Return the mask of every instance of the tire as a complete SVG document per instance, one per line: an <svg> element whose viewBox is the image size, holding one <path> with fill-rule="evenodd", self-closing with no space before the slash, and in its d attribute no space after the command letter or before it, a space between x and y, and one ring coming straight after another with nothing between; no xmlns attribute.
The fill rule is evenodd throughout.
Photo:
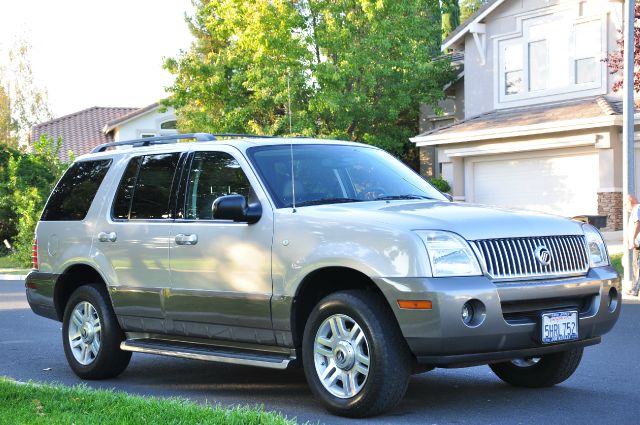
<svg viewBox="0 0 640 425"><path fill-rule="evenodd" d="M492 364L489 365L492 370L499 378L508 383L515 386L535 388L549 387L561 383L570 377L575 371L579 365L583 354L583 348L576 349L545 355L538 358L518 359L507 362Z"/></svg>
<svg viewBox="0 0 640 425"><path fill-rule="evenodd" d="M117 376L125 370L131 358L131 352L122 351L119 344L126 338L119 326L106 291L102 285L94 284L89 284L78 287L72 294L66 305L63 318L62 337L65 355L70 367L76 375L83 379L92 380L109 378Z"/></svg>
<svg viewBox="0 0 640 425"><path fill-rule="evenodd" d="M305 375L312 392L320 399L328 411L336 415L359 418L377 415L394 407L405 394L411 374L413 358L392 313L385 301L375 294L363 291L354 290L335 293L322 299L313 309L306 323L302 345L302 356ZM326 377L323 384L322 373Z"/></svg>

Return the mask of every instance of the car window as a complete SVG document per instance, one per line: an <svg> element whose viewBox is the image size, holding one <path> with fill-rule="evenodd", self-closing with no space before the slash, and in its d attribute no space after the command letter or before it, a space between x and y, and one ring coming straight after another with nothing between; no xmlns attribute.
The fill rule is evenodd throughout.
<svg viewBox="0 0 640 425"><path fill-rule="evenodd" d="M117 219L166 219L171 218L170 200L174 175L178 167L179 153L168 153L142 156L131 160L123 174L114 200L112 216Z"/></svg>
<svg viewBox="0 0 640 425"><path fill-rule="evenodd" d="M115 199L113 204L112 217L116 219L128 219L136 180L138 174L139 166L142 157L135 157L130 160L119 184Z"/></svg>
<svg viewBox="0 0 640 425"><path fill-rule="evenodd" d="M79 221L84 219L91 205L96 193L102 182L109 168L112 161L110 158L103 160L76 162L68 169L60 180L51 194L42 214L41 221Z"/></svg>
<svg viewBox="0 0 640 425"><path fill-rule="evenodd" d="M412 170L390 155L383 151L364 146L330 145L297 145L258 146L248 149L249 157L268 189L278 208L293 206L293 189L295 180L295 201L297 206L314 205L325 203L374 201L388 199L426 199L447 200L442 194Z"/></svg>
<svg viewBox="0 0 640 425"><path fill-rule="evenodd" d="M238 161L229 154L224 152L195 152L190 171L186 199L186 219L212 219L212 204L219 197L232 194L240 194L251 200L253 193L249 182Z"/></svg>

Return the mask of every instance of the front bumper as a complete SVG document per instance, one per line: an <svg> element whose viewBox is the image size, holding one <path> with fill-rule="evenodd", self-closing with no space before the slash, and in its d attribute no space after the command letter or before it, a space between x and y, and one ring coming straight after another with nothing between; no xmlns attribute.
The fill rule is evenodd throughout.
<svg viewBox="0 0 640 425"><path fill-rule="evenodd" d="M452 367L486 363L522 357L534 356L600 343L600 337L611 329L619 317L621 305L621 285L619 276L612 267L590 269L585 277L499 283L495 283L485 276L446 278L380 278L375 281L386 297L397 319L407 343L419 362L433 366ZM579 340L554 344L541 344L539 314L545 311L565 310L574 305L579 312ZM478 300L484 308L484 319L473 326L464 325L461 316L463 305L470 300ZM400 309L397 300L432 300L432 310L414 310Z"/></svg>

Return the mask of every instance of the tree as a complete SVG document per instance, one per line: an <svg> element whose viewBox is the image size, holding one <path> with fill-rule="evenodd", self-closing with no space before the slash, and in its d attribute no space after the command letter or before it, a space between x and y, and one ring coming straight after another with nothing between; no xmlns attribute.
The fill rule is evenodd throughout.
<svg viewBox="0 0 640 425"><path fill-rule="evenodd" d="M5 232L10 233L1 236L12 241L14 249L12 255L27 267L30 263L32 242L36 224L46 201L54 185L68 165L60 162L58 155L62 139L55 140L43 134L34 144L32 153L27 153L6 149L0 150L0 171L5 179L0 184L0 212L12 220L5 228L0 227ZM2 169L2 159L7 156L6 169ZM11 208L9 213L5 207Z"/></svg>
<svg viewBox="0 0 640 425"><path fill-rule="evenodd" d="M460 22L464 22L481 7L488 1L486 0L460 0Z"/></svg>
<svg viewBox="0 0 640 425"><path fill-rule="evenodd" d="M633 86L636 93L640 92L640 28L638 25L640 18L640 4L636 3L635 7L634 18L635 23L634 28L634 77ZM617 42L618 50L611 53L604 59L612 75L620 73L621 74L624 69L624 36L622 32L620 32L620 37ZM615 93L623 88L623 79L620 79L615 82L612 89Z"/></svg>
<svg viewBox="0 0 640 425"><path fill-rule="evenodd" d="M165 68L175 75L175 83L168 89L170 96L164 105L176 107L180 129L184 131L247 132L269 135L296 135L342 138L381 146L408 159L411 154L408 138L418 132L419 105L424 102L434 104L443 97L442 87L453 77L449 63L430 60L439 53L440 30L438 0L336 0L332 1L310 0L291 1L283 0L195 0L195 14L188 21L196 40L191 49L165 62Z"/></svg>
<svg viewBox="0 0 640 425"><path fill-rule="evenodd" d="M36 86L30 56L31 45L26 40L18 40L13 48L9 50L7 57L7 66L0 69L0 141L14 146L27 144L30 131L34 125L52 118L52 114L48 102L48 95L46 90Z"/></svg>
<svg viewBox="0 0 640 425"><path fill-rule="evenodd" d="M17 143L13 136L12 136L15 131L14 122L11 116L11 100L5 88L0 84L0 142L12 147L17 147Z"/></svg>
<svg viewBox="0 0 640 425"><path fill-rule="evenodd" d="M457 0L441 0L442 16L442 37L445 38L460 24L460 7Z"/></svg>

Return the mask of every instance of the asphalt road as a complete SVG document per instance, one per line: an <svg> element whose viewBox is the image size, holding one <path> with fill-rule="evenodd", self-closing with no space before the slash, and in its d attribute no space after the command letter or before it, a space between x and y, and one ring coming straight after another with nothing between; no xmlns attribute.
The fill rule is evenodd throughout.
<svg viewBox="0 0 640 425"><path fill-rule="evenodd" d="M367 424L564 424L590 423L640 424L640 304L625 303L620 320L613 331L605 336L602 344L586 349L582 362L576 373L564 383L553 388L537 390L514 388L502 383L486 366L451 370L439 369L413 377L404 400L390 414L366 420ZM145 395L186 398L194 401L225 405L264 405L265 409L279 411L301 422L336 424L364 422L334 417L326 413L310 392L301 370L280 371L136 354L127 370L117 378L103 381L80 381L67 366L62 347L59 323L35 315L27 306L22 281L0 281L0 375L23 381L54 382L69 385L83 383L96 388L107 388Z"/></svg>

